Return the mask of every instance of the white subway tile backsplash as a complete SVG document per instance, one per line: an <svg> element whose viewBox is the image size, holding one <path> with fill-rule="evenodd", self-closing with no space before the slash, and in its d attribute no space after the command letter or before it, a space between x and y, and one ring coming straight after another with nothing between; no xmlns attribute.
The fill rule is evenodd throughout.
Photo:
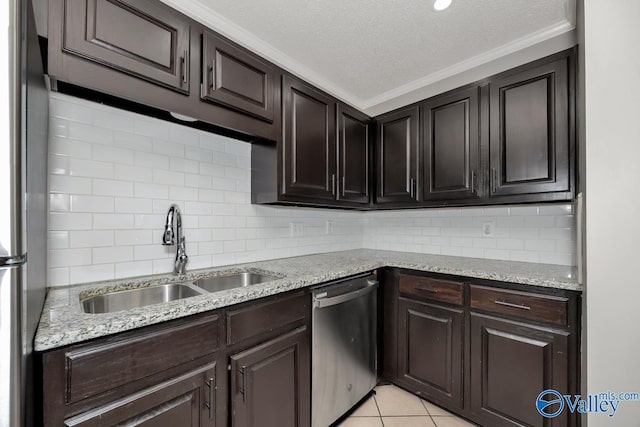
<svg viewBox="0 0 640 427"><path fill-rule="evenodd" d="M75 177L60 175L49 175L49 190L54 193L77 194L92 194L91 179L87 178Z"/></svg>
<svg viewBox="0 0 640 427"><path fill-rule="evenodd" d="M153 213L153 208L152 199L134 198L115 198L115 211L119 213Z"/></svg>
<svg viewBox="0 0 640 427"><path fill-rule="evenodd" d="M91 213L95 212L104 213L110 213L114 212L114 199L111 197L76 195L70 195L70 210L73 212L84 212Z"/></svg>
<svg viewBox="0 0 640 427"><path fill-rule="evenodd" d="M114 180L94 179L93 182L93 194L97 195L108 196L117 196L130 197L134 195L134 186L132 182Z"/></svg>
<svg viewBox="0 0 640 427"><path fill-rule="evenodd" d="M115 247L93 248L92 253L93 264L117 263L118 262L127 262L133 259L133 246L125 247L113 246Z"/></svg>
<svg viewBox="0 0 640 427"><path fill-rule="evenodd" d="M132 150L136 152L153 152L153 140L152 138L139 135L127 132L124 132L116 130L114 133L114 146L126 148ZM113 127L116 129L118 127Z"/></svg>
<svg viewBox="0 0 640 427"><path fill-rule="evenodd" d="M70 139L55 137L56 136L50 138L49 145L49 153L62 156L72 156L78 159L87 159L91 158L92 149L92 145L86 142L78 141Z"/></svg>
<svg viewBox="0 0 640 427"><path fill-rule="evenodd" d="M48 244L49 249L65 249L69 247L69 231L49 231Z"/></svg>
<svg viewBox="0 0 640 427"><path fill-rule="evenodd" d="M49 286L57 286L97 280L171 272L176 246L161 246L162 233L169 205L176 202L181 208L190 269L322 252L360 248L371 248L496 259L508 259L571 265L575 263L574 215L570 204L457 208L372 212L359 212L250 205L251 144L54 93L50 97L49 181L50 185L49 243L50 255ZM481 236L482 223L495 222L494 237ZM291 237L291 222L304 224L303 236ZM333 221L333 234L325 234L326 220Z"/></svg>
<svg viewBox="0 0 640 427"><path fill-rule="evenodd" d="M49 198L49 207L50 211L55 212L68 212L70 209L70 196L67 194L50 193Z"/></svg>
<svg viewBox="0 0 640 427"><path fill-rule="evenodd" d="M133 277L138 276L149 275L153 273L153 263L150 261L136 261L132 262L120 262L115 264L115 277Z"/></svg>
<svg viewBox="0 0 640 427"><path fill-rule="evenodd" d="M151 184L135 182L134 193L135 197L149 198L156 199L168 199L169 193L169 186L167 185Z"/></svg>
<svg viewBox="0 0 640 427"><path fill-rule="evenodd" d="M114 278L114 264L105 264L101 265L96 265L73 267L70 268L70 277L69 279L71 283L80 283L92 281L106 280Z"/></svg>
<svg viewBox="0 0 640 427"><path fill-rule="evenodd" d="M127 165L134 165L134 152L131 150L117 147L109 146L94 145L92 152L93 152L92 156L94 160L98 160L108 162L112 162Z"/></svg>
<svg viewBox="0 0 640 427"><path fill-rule="evenodd" d="M159 140L153 140L153 152L158 154L167 156L172 157L184 157L185 149L184 145L174 142Z"/></svg>
<svg viewBox="0 0 640 427"><path fill-rule="evenodd" d="M86 248L109 247L114 245L114 231L92 230L86 231L69 231L69 248Z"/></svg>
<svg viewBox="0 0 640 427"><path fill-rule="evenodd" d="M133 228L134 222L134 216L131 214L99 214L95 213L94 216L94 229L99 230L122 229L126 229Z"/></svg>
<svg viewBox="0 0 640 427"><path fill-rule="evenodd" d="M93 228L93 221L92 214L88 213L67 213L49 212L49 230L56 231L81 230L89 230Z"/></svg>
<svg viewBox="0 0 640 427"><path fill-rule="evenodd" d="M49 249L48 262L50 268L65 267L87 265L91 265L92 261L91 253L91 249L87 248L81 249L63 249L57 250Z"/></svg>
<svg viewBox="0 0 640 427"><path fill-rule="evenodd" d="M76 176L100 178L106 178L110 179L114 178L114 165L100 161L92 161L84 159L70 158L68 162L68 167L67 171L69 175Z"/></svg>

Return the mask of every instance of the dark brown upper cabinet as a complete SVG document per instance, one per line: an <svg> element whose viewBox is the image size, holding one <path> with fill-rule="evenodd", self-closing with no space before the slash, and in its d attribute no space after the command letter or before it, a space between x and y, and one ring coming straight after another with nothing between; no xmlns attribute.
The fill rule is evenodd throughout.
<svg viewBox="0 0 640 427"><path fill-rule="evenodd" d="M335 99L302 81L287 75L283 76L283 112L282 163L283 185L282 194L288 197L307 199L311 202L316 201L335 201L337 188L336 157Z"/></svg>
<svg viewBox="0 0 640 427"><path fill-rule="evenodd" d="M413 106L377 117L376 169L376 204L414 204L418 197L418 155L419 133L419 107Z"/></svg>
<svg viewBox="0 0 640 427"><path fill-rule="evenodd" d="M480 176L479 115L479 86L469 87L426 100L421 107L422 123L422 198L424 202L473 199L480 196Z"/></svg>
<svg viewBox="0 0 640 427"><path fill-rule="evenodd" d="M337 199L362 204L368 204L370 200L369 191L370 138L370 121L369 117L352 108L338 102L337 109L338 141L338 184Z"/></svg>
<svg viewBox="0 0 640 427"><path fill-rule="evenodd" d="M190 23L188 19L181 16L159 2L150 2L146 0L91 0L77 1L63 0L64 5L63 38L63 51L117 70L184 93L189 93Z"/></svg>
<svg viewBox="0 0 640 427"><path fill-rule="evenodd" d="M260 58L208 31L204 31L203 38L202 74L203 78L202 91L202 98L259 118L268 122L273 122L276 108L274 93L277 87L278 73L275 67Z"/></svg>
<svg viewBox="0 0 640 427"><path fill-rule="evenodd" d="M281 136L280 86L279 77L281 71L275 66L209 30L197 22L156 0L49 0L48 72L53 90L165 119L169 118L168 111L193 118L200 122L183 122L191 127L213 129L206 124L238 134L240 139L278 141Z"/></svg>
<svg viewBox="0 0 640 427"><path fill-rule="evenodd" d="M518 201L539 201L571 198L573 193L574 141L575 126L573 109L574 85L573 79L574 56L563 53L527 65L490 79L488 86L489 108L490 198L530 195L528 199L518 199Z"/></svg>
<svg viewBox="0 0 640 427"><path fill-rule="evenodd" d="M231 405L232 413L231 426L236 427L307 427L310 423L310 377L309 336L305 325L293 331L234 355L230 356Z"/></svg>

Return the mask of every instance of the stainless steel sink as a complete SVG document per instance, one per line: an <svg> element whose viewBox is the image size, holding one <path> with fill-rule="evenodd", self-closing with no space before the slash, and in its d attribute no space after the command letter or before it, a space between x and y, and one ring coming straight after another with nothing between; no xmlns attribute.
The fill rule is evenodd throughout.
<svg viewBox="0 0 640 427"><path fill-rule="evenodd" d="M227 275L223 275L200 279L193 282L196 286L205 290L208 292L214 292L248 286L279 279L278 277L261 273L247 272L237 273Z"/></svg>
<svg viewBox="0 0 640 427"><path fill-rule="evenodd" d="M85 313L108 313L142 307L154 304L162 303L204 294L203 292L188 284L167 284L130 290L116 292L90 297L81 301L82 306Z"/></svg>

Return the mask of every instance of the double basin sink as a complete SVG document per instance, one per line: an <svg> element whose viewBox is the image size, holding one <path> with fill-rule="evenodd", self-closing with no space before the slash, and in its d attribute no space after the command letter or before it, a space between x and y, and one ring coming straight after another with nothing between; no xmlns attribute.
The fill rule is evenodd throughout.
<svg viewBox="0 0 640 427"><path fill-rule="evenodd" d="M196 280L192 282L182 283L172 283L110 293L94 296L80 300L84 312L93 314L108 313L142 307L186 298L236 288L245 287L278 279L278 277L262 273L248 272L241 272L232 274L215 276Z"/></svg>

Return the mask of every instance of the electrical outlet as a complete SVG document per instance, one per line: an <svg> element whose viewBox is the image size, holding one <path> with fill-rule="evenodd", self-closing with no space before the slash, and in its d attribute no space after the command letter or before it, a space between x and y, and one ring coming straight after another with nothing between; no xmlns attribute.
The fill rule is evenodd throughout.
<svg viewBox="0 0 640 427"><path fill-rule="evenodd" d="M325 223L325 234L328 235L333 234L334 228L334 221L330 220L327 220Z"/></svg>
<svg viewBox="0 0 640 427"><path fill-rule="evenodd" d="M482 224L482 236L485 237L493 237L495 233L495 222L491 221L493 222L486 222Z"/></svg>
<svg viewBox="0 0 640 427"><path fill-rule="evenodd" d="M304 232L304 225L303 223L291 222L290 225L290 236L293 237L298 237L303 236Z"/></svg>

